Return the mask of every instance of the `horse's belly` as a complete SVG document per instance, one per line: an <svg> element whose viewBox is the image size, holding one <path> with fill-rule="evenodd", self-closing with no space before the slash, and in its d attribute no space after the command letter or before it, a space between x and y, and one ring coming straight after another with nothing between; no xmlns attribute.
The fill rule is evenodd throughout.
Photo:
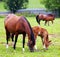
<svg viewBox="0 0 60 57"><path fill-rule="evenodd" d="M10 27L8 26L7 28L10 33L15 33L15 28L14 27Z"/></svg>
<svg viewBox="0 0 60 57"><path fill-rule="evenodd" d="M16 25L13 23L7 23L5 26L10 33L14 33L16 28Z"/></svg>

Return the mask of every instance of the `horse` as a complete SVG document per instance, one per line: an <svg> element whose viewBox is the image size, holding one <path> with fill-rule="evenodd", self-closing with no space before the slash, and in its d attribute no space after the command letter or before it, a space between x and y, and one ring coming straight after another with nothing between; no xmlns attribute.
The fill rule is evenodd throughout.
<svg viewBox="0 0 60 57"><path fill-rule="evenodd" d="M51 21L53 25L53 20L55 20L55 16L52 14L46 14L48 15L43 14L39 14L36 16L36 20L39 25L40 25L40 21L42 20L45 21L45 25L46 25L48 21L48 27L49 25L49 21Z"/></svg>
<svg viewBox="0 0 60 57"><path fill-rule="evenodd" d="M40 36L42 41L43 47L44 49L48 49L48 47L51 43L51 39L49 42L48 31L47 30L38 26L36 26L32 27L32 28L35 38L35 42L37 38L37 36ZM37 49L36 44L35 45L35 49Z"/></svg>
<svg viewBox="0 0 60 57"><path fill-rule="evenodd" d="M30 24L27 19L23 16L18 16L14 14L7 14L9 15L5 18L4 23L4 25L6 33L6 42L7 40L6 48L8 48L8 41L11 36L12 38L12 42L14 42L14 44L13 48L15 49L16 48L16 44L18 37L19 34L22 34L23 36L23 50L24 52L25 39L27 33L28 37L28 46L30 51L33 52L34 50L35 40L33 32ZM15 41L14 41L13 37L14 38L15 35Z"/></svg>

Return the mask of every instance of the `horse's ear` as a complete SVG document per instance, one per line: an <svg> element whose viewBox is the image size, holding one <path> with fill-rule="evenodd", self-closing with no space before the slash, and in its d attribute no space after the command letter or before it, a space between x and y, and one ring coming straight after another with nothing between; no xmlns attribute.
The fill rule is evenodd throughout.
<svg viewBox="0 0 60 57"><path fill-rule="evenodd" d="M52 44L50 39L49 44Z"/></svg>
<svg viewBox="0 0 60 57"><path fill-rule="evenodd" d="M51 42L51 41L52 40L48 41Z"/></svg>

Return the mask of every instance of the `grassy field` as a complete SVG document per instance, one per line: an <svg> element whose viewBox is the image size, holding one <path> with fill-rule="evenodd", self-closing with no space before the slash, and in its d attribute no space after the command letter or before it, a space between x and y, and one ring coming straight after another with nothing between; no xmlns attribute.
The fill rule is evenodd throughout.
<svg viewBox="0 0 60 57"><path fill-rule="evenodd" d="M50 45L48 50L44 51L43 48L42 43L40 37L37 38L37 43L38 51L34 52L31 53L28 48L27 45L27 36L26 38L25 51L23 54L22 49L22 35L19 35L16 47L16 50L13 49L12 46L9 46L9 48L7 50L5 46L6 40L4 26L4 19L6 18L1 18L0 16L0 57L60 57L60 36L55 35L57 36L54 37L51 37L48 39L52 40L52 44ZM47 26L44 26L44 22L41 22L41 27L46 28L48 30L49 34L60 34L60 25L59 27L60 23L60 18L56 18L54 21L54 22L53 26L50 21L50 26L46 25ZM37 26L38 25L35 19L35 17L27 17L28 21L30 22L31 26ZM8 42L11 43L11 42L12 41Z"/></svg>

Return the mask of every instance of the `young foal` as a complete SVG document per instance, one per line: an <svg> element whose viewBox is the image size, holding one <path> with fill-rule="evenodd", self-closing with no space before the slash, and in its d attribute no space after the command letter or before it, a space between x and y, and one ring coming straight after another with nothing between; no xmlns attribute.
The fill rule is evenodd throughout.
<svg viewBox="0 0 60 57"><path fill-rule="evenodd" d="M42 40L43 46L43 48L48 49L48 45L49 46L51 41L49 41L48 34L47 30L38 26L34 26L36 27L32 27L34 35L35 35L35 41L37 38L37 36L40 36ZM35 49L37 49L36 45L35 44Z"/></svg>

